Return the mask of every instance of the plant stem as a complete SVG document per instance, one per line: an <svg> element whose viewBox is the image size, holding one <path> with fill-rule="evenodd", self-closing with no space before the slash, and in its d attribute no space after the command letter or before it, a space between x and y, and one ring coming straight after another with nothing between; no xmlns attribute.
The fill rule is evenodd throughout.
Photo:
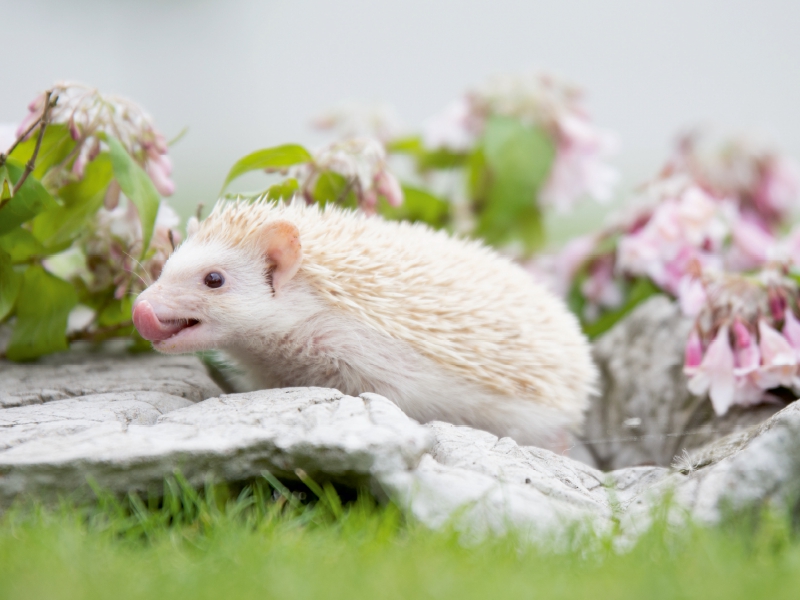
<svg viewBox="0 0 800 600"><path fill-rule="evenodd" d="M71 333L67 337L68 342L81 341L100 342L115 336L115 334L120 333L125 330L129 330L133 325L133 321L126 321L116 325L98 328L93 331L83 330Z"/></svg>
<svg viewBox="0 0 800 600"><path fill-rule="evenodd" d="M35 167L35 162L38 155L46 128L49 122L49 117L50 111L57 101L58 97L51 102L51 98L52 90L48 90L46 94L44 110L40 122L40 127L38 136L34 150L29 160L26 165L22 175L14 187L12 196L17 193Z"/></svg>

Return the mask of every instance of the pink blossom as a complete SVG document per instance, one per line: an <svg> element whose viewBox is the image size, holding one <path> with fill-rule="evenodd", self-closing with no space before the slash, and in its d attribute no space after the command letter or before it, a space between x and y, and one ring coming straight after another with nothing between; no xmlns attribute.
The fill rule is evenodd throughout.
<svg viewBox="0 0 800 600"><path fill-rule="evenodd" d="M581 292L589 302L586 308L585 318L590 321L596 319L599 315L599 308L615 308L621 305L624 300L619 284L614 277L614 263L612 255L607 255L592 262L589 269L589 277L582 283Z"/></svg>
<svg viewBox="0 0 800 600"><path fill-rule="evenodd" d="M773 235L768 232L764 227L751 218L742 217L736 220L732 228L733 247L727 261L731 270L742 271L754 269L764 265L774 253L777 242Z"/></svg>
<svg viewBox="0 0 800 600"><path fill-rule="evenodd" d="M737 318L734 322L733 330L735 342L734 346L735 366L734 373L738 378L746 376L760 368L761 356L758 346L745 325Z"/></svg>
<svg viewBox="0 0 800 600"><path fill-rule="evenodd" d="M169 157L165 154L160 154L154 151L148 151L148 159L145 166L146 171L159 193L164 196L169 196L173 194L175 190L175 185L170 177L172 170L172 166Z"/></svg>
<svg viewBox="0 0 800 600"><path fill-rule="evenodd" d="M403 192L400 184L396 177L385 170L378 173L375 177L375 185L377 192L385 197L390 205L396 207L401 205L403 201Z"/></svg>
<svg viewBox="0 0 800 600"><path fill-rule="evenodd" d="M721 206L689 180L682 177L658 182L649 193L659 201L649 220L637 230L622 237L619 242L617 252L618 268L623 272L635 275L646 275L663 289L674 295L678 295L681 281L693 265L709 268L718 267L720 262L718 252L728 231L723 218Z"/></svg>
<svg viewBox="0 0 800 600"><path fill-rule="evenodd" d="M28 113L19 125L16 131L16 137L20 137L41 117L45 103L46 94L39 94L28 106Z"/></svg>
<svg viewBox="0 0 800 600"><path fill-rule="evenodd" d="M756 381L762 389L769 389L782 385L791 386L795 378L797 367L797 358L795 350L790 344L786 338L773 328L762 318L758 322L760 341L760 349L763 365L756 374Z"/></svg>
<svg viewBox="0 0 800 600"><path fill-rule="evenodd" d="M557 120L556 153L549 177L540 194L540 199L543 204L551 206L562 212L569 210L577 199L587 196L603 203L610 199L615 185L618 180L618 173L604 161L616 152L618 145L616 137L612 133L596 129L585 117L574 114L563 114Z"/></svg>
<svg viewBox="0 0 800 600"><path fill-rule="evenodd" d="M795 316L793 310L786 310L785 319L783 330L783 335L795 351L796 356L800 361L800 322Z"/></svg>
<svg viewBox="0 0 800 600"><path fill-rule="evenodd" d="M551 275L553 291L565 298L572 285L573 280L581 267L590 259L598 242L597 237L593 235L587 235L574 238L564 246L554 259L546 261L542 259L538 260L542 269Z"/></svg>
<svg viewBox="0 0 800 600"><path fill-rule="evenodd" d="M402 189L397 179L388 171L386 152L383 145L376 139L367 137L358 137L341 140L327 145L317 150L314 155L313 167L303 166L297 176L306 180L301 184L304 190L310 189L320 174L325 171L335 172L349 180L361 208L368 213L374 213L378 193L384 195L392 206L398 206L403 200Z"/></svg>
<svg viewBox="0 0 800 600"><path fill-rule="evenodd" d="M780 156L771 156L761 170L761 175L753 195L755 204L764 212L768 214L785 215L795 206L800 196L800 170L796 162L786 157Z"/></svg>
<svg viewBox="0 0 800 600"><path fill-rule="evenodd" d="M684 275L681 279L678 286L678 298L681 309L684 315L690 317L696 317L705 305L707 301L706 291L701 279L688 275Z"/></svg>
<svg viewBox="0 0 800 600"><path fill-rule="evenodd" d="M173 194L175 186L171 179L171 164L167 155L167 145L164 136L156 129L150 116L138 105L122 97L102 94L96 89L80 84L69 82L59 82L52 87L52 97L58 96L58 101L50 112L50 121L55 124L65 124L79 147L78 155L72 165L72 173L78 179L82 178L87 164L96 158L101 149L100 142L107 135L117 139L129 154L146 169L156 187L163 196ZM42 114L45 95L41 94L29 106L29 113L17 129L20 135Z"/></svg>
<svg viewBox="0 0 800 600"><path fill-rule="evenodd" d="M735 362L729 339L729 327L726 323L718 331L716 336L708 347L702 362L688 383L689 390L697 396L708 392L715 411L720 416L726 414L734 400L735 388L734 366Z"/></svg>
<svg viewBox="0 0 800 600"><path fill-rule="evenodd" d="M693 328L686 345L685 350L684 374L688 376L693 376L702 362L703 352L702 342L699 334L696 328Z"/></svg>

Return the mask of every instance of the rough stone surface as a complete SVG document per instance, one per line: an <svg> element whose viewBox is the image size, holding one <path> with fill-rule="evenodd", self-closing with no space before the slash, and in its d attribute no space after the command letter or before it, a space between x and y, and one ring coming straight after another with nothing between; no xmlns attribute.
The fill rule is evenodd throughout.
<svg viewBox="0 0 800 600"><path fill-rule="evenodd" d="M686 454L662 481L632 500L627 507L632 512L658 499L668 490L674 490L676 505L686 509L699 522L716 523L729 511L738 511L768 505L773 507L796 508L800 503L800 403L794 402L762 423L729 435L700 449Z"/></svg>
<svg viewBox="0 0 800 600"><path fill-rule="evenodd" d="M474 534L504 533L511 529L530 534L537 539L557 539L564 531L609 531L616 506L623 501L631 501L640 490L663 477L666 470L658 468L635 468L613 473L604 473L582 463L540 448L519 446L509 438L499 438L487 432L436 422L428 425L437 436L434 446L415 471L379 474L379 480L385 492L416 518L432 527L437 527L456 519L459 526L467 526Z"/></svg>
<svg viewBox="0 0 800 600"><path fill-rule="evenodd" d="M85 493L88 479L113 492L160 490L164 477L178 469L193 485L202 485L206 480L237 481L258 477L264 469L285 477L295 477L295 469L302 469L311 475L359 486L368 485L373 471L412 469L433 441L431 432L404 415L392 402L368 393L356 399L328 389L297 388L228 395L181 407L177 401L167 408L162 396L122 399L118 408L101 396L0 410L0 423L4 423L4 448L0 449L0 506L7 505L20 495L32 495L49 500L59 494ZM158 417L144 408L165 412Z"/></svg>
<svg viewBox="0 0 800 600"><path fill-rule="evenodd" d="M134 355L118 353L105 354L78 352L71 352L47 357L34 364L20 364L0 360L0 409L48 402L98 394L117 394L123 392L155 392L196 402L219 395L223 392L209 376L203 365L197 358L190 356L167 357L153 354Z"/></svg>
<svg viewBox="0 0 800 600"><path fill-rule="evenodd" d="M208 480L240 481L259 476L264 469L284 478L294 478L299 468L321 481L326 479L352 486L369 486L381 497L394 499L409 515L435 528L451 522L476 535L513 529L540 541L580 540L574 533L610 531L619 525L633 535L647 527L652 509L669 493L677 513L710 523L718 522L727 510L773 505L794 505L800 497L800 403L794 403L764 421L681 456L675 467L639 466L604 472L570 458L470 428L435 422L423 426L406 417L391 401L373 394L350 397L329 389L299 388L220 395L198 361L154 356L122 360L115 357L85 356L59 365L15 365L0 372L0 384L6 408L0 408L0 509L20 497L33 496L48 501L63 495L86 496L89 479L114 492L160 490L164 478L179 469L191 484L199 486ZM664 323L670 323L669 305L654 303Z"/></svg>
<svg viewBox="0 0 800 600"><path fill-rule="evenodd" d="M601 394L593 399L582 436L572 455L604 470L641 465L667 466L685 450L692 450L732 433L762 422L782 408L785 404L762 405L746 409L734 407L723 417L716 416L708 399L690 394L682 371L685 345L692 325L691 320L683 317L676 303L663 296L658 296L645 302L594 343L594 356L601 374Z"/></svg>
<svg viewBox="0 0 800 600"><path fill-rule="evenodd" d="M718 523L730 510L757 509L764 506L793 508L800 499L800 404L794 403L761 424L729 436L684 457L681 468L635 467L603 472L569 458L539 448L521 447L508 438L499 439L487 433L440 423L429 424L436 435L436 443L415 471L379 474L382 489L416 518L434 528L449 522L478 535L505 532L512 528L537 540L559 541L565 532L608 531L618 522L624 533L635 537L649 525L654 508L670 497L672 514L678 519L690 518L700 523Z"/></svg>

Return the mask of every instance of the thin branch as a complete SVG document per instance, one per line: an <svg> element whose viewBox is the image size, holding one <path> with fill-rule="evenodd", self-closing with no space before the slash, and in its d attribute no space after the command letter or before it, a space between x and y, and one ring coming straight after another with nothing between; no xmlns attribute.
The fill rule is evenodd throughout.
<svg viewBox="0 0 800 600"><path fill-rule="evenodd" d="M12 196L17 193L35 167L35 162L38 155L46 128L49 123L49 119L50 111L57 101L58 97L56 97L51 104L51 97L52 91L48 90L46 94L44 111L41 120L39 132L35 147L30 159L26 164L24 172L17 183L15 184Z"/></svg>
<svg viewBox="0 0 800 600"><path fill-rule="evenodd" d="M4 153L0 153L0 167L4 165L7 159L13 152L20 143L27 138L30 133L40 124L42 120L42 115L33 122L23 134L17 137L11 147Z"/></svg>

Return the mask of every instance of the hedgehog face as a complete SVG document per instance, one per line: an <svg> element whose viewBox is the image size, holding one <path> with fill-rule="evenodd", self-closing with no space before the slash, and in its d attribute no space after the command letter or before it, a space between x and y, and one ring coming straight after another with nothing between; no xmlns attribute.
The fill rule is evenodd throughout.
<svg viewBox="0 0 800 600"><path fill-rule="evenodd" d="M133 321L140 334L152 342L155 349L165 353L181 353L212 349L232 349L253 336L253 322L279 329L287 293L287 284L299 267L301 258L297 230L290 226L288 233L280 228L282 224L273 224L255 237L236 245L192 236L174 252L167 262L158 281L141 293L134 304Z"/></svg>

